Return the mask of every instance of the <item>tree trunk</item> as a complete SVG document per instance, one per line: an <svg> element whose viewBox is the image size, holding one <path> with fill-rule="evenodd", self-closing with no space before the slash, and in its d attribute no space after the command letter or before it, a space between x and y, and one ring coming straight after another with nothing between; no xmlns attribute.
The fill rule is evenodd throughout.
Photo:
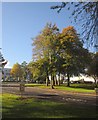
<svg viewBox="0 0 98 120"><path fill-rule="evenodd" d="M54 89L53 84L53 80L51 80L51 88Z"/></svg>
<svg viewBox="0 0 98 120"><path fill-rule="evenodd" d="M57 85L57 80L55 75L55 85Z"/></svg>
<svg viewBox="0 0 98 120"><path fill-rule="evenodd" d="M52 78L53 82L53 86L55 86L55 79L54 74Z"/></svg>
<svg viewBox="0 0 98 120"><path fill-rule="evenodd" d="M48 80L46 76L46 86L48 86Z"/></svg>
<svg viewBox="0 0 98 120"><path fill-rule="evenodd" d="M95 83L95 87L97 87L97 81L95 77L94 79Z"/></svg>
<svg viewBox="0 0 98 120"><path fill-rule="evenodd" d="M60 74L59 72L58 79L58 86L60 86Z"/></svg>
<svg viewBox="0 0 98 120"><path fill-rule="evenodd" d="M46 79L46 86L48 86L49 78L49 76L47 76Z"/></svg>
<svg viewBox="0 0 98 120"><path fill-rule="evenodd" d="M70 87L70 77L68 73L67 74L67 87Z"/></svg>
<svg viewBox="0 0 98 120"><path fill-rule="evenodd" d="M51 84L50 85L52 89L54 89L53 84L54 84L53 77L51 74Z"/></svg>
<svg viewBox="0 0 98 120"><path fill-rule="evenodd" d="M17 84L19 80L19 77L17 77Z"/></svg>
<svg viewBox="0 0 98 120"><path fill-rule="evenodd" d="M46 86L48 86L49 81L49 77L47 69L46 72L46 76L47 74L46 79Z"/></svg>

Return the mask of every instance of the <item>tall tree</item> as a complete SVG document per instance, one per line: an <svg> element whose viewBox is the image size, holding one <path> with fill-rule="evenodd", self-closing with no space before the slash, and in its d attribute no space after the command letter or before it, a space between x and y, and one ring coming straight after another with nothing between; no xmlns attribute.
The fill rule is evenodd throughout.
<svg viewBox="0 0 98 120"><path fill-rule="evenodd" d="M53 27L51 24L47 24L46 26L40 34L34 40L34 44L33 42L34 47L33 52L34 52L34 56L36 56L36 61L38 65L39 63L40 68L39 70L43 71L43 73L44 77L45 75L47 80L50 74L51 78L51 88L53 88L54 84L54 82L56 74L58 74L59 78L58 81L58 85L60 85L60 76L61 72L63 74L67 73L66 74L68 78L68 86L70 86L70 77L73 75L79 75L79 73L84 72L84 70L86 66L88 63L90 56L88 52L88 50L83 48L83 44L80 41L80 40L79 36L74 28L75 27L70 26L66 28L65 27L61 33L58 32L58 30L57 26L53 25ZM81 57L80 55L81 53ZM38 75L41 75L42 73L41 74Z"/></svg>
<svg viewBox="0 0 98 120"><path fill-rule="evenodd" d="M36 61L31 61L28 65L28 67L30 71L33 81L34 82L38 81L39 82L44 82L46 75L46 71L44 71L43 62L42 60L38 60Z"/></svg>
<svg viewBox="0 0 98 120"><path fill-rule="evenodd" d="M17 81L21 79L22 77L23 71L22 73L21 65L19 63L15 63L17 64L14 64L11 70L11 74L15 79L16 77Z"/></svg>
<svg viewBox="0 0 98 120"><path fill-rule="evenodd" d="M32 78L34 83L35 80L36 82L36 77L37 79L39 74L38 63L34 62L30 62L28 65L28 66L33 78Z"/></svg>
<svg viewBox="0 0 98 120"><path fill-rule="evenodd" d="M88 64L90 59L90 55L88 51L88 50L83 48L83 44L80 41L80 40L79 36L74 28L75 27L70 26L68 27L63 29L62 33L61 34L60 40L61 44L60 46L63 46L60 49L61 53L60 53L63 59L64 59L63 68L65 70L62 70L66 73L68 82L67 86L70 86L70 77L73 75L80 75L78 74L83 73Z"/></svg>
<svg viewBox="0 0 98 120"><path fill-rule="evenodd" d="M50 24L48 23L38 36L34 39L33 44L34 47L33 52L34 53L33 56L36 60L40 60L43 61L44 68L46 69L46 73L47 77L46 79L48 80L49 79L48 76L51 75L51 86L53 89L53 80L55 71L54 67L55 65L54 58L55 60L55 55L56 39L58 37L56 37L58 33L59 30L55 24L53 26L50 22Z"/></svg>
<svg viewBox="0 0 98 120"><path fill-rule="evenodd" d="M79 25L81 22L81 28L83 32L82 31L83 37L83 42L87 43L87 44L95 46L93 47L98 47L98 43L97 39L98 37L97 38L98 34L98 1L94 2L95 1L91 2L62 2L61 5L53 6L52 5L51 9L57 9L58 13L63 9L61 8L67 8L69 11L72 7L73 11L72 9L73 13L72 11L72 17L74 17L75 22L79 22ZM96 42L97 41L97 44Z"/></svg>
<svg viewBox="0 0 98 120"><path fill-rule="evenodd" d="M91 60L89 67L88 65L87 73L94 78L95 82L95 86L97 86L98 80L98 52L92 55L92 62Z"/></svg>

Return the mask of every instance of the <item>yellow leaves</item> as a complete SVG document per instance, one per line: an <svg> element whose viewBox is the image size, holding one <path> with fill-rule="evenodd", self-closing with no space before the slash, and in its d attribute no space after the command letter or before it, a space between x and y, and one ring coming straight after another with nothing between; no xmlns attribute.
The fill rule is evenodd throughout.
<svg viewBox="0 0 98 120"><path fill-rule="evenodd" d="M60 40L61 44L65 43L64 42L63 39Z"/></svg>
<svg viewBox="0 0 98 120"><path fill-rule="evenodd" d="M22 71L21 66L17 63L15 64L14 64L11 70L11 75L13 75L15 77L21 77L22 73Z"/></svg>
<svg viewBox="0 0 98 120"><path fill-rule="evenodd" d="M79 38L77 33L73 26L68 26L70 27L65 28L62 30L62 34L69 37L70 39L75 39L76 42ZM74 42L73 40L71 41Z"/></svg>
<svg viewBox="0 0 98 120"><path fill-rule="evenodd" d="M76 31L73 26L69 26L69 27L63 29L61 34L59 34L60 42L60 43L64 50L65 49L69 49L67 50L71 49L70 50L76 46L78 45L76 44L80 42L79 39L78 35L77 35Z"/></svg>
<svg viewBox="0 0 98 120"><path fill-rule="evenodd" d="M72 39L71 42L75 42L76 41Z"/></svg>
<svg viewBox="0 0 98 120"><path fill-rule="evenodd" d="M74 31L74 27L72 26L68 26L68 27L63 29L62 32L62 33L66 33L65 34L69 32L70 31Z"/></svg>

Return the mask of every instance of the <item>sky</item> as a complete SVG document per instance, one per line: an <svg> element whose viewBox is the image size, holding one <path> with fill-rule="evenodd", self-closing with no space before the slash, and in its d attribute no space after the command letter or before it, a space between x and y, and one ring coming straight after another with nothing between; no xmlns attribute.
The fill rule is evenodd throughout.
<svg viewBox="0 0 98 120"><path fill-rule="evenodd" d="M66 10L65 8L58 14L56 10L54 10L50 9L51 6L60 4L58 1L57 3L51 2L12 2L5 2L3 3L2 4L2 43L0 43L0 47L2 47L2 52L5 59L8 60L8 64L4 67L12 67L17 61L20 65L23 61L26 61L28 64L32 59L32 42L33 42L32 38L35 38L44 27L45 27L46 23L52 22L50 23L55 24L56 24L60 30L61 32L62 30L62 29L71 25L75 27L76 30L77 28L74 23L70 23L73 18L71 20L69 19L70 13L70 11L65 12Z"/></svg>

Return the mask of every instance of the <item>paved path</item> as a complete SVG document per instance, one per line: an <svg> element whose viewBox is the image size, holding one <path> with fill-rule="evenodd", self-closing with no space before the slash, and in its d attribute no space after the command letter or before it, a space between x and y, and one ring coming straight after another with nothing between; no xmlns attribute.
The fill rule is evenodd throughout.
<svg viewBox="0 0 98 120"><path fill-rule="evenodd" d="M31 87L25 87L25 91L26 92L22 93L24 97L33 97L40 100L49 100L59 102L66 102L75 103L79 104L92 105L96 106L96 95L94 94L85 94L81 93L81 94L79 93L67 92L63 90L51 89L47 88ZM21 94L19 90L19 86L18 85L11 87L12 86L4 87L3 85L2 90L2 92L5 93L12 93L20 95Z"/></svg>

